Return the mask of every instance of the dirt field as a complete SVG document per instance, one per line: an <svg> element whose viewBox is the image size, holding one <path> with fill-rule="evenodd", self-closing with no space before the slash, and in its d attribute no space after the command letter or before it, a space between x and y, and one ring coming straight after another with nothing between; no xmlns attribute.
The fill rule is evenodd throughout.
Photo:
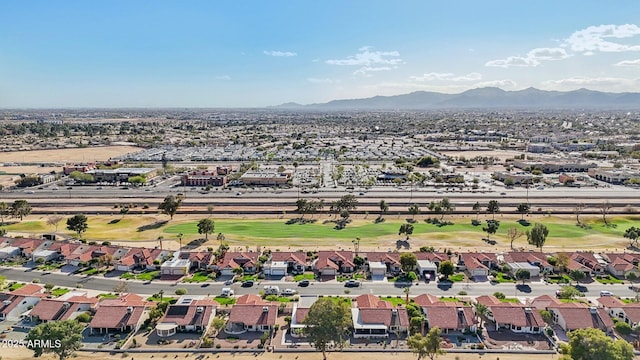
<svg viewBox="0 0 640 360"><path fill-rule="evenodd" d="M7 152L0 153L0 157L3 162L24 163L59 162L84 162L103 161L113 157L133 152L139 151L140 148L133 146L107 146L103 147L94 147L66 149L42 150L27 151Z"/></svg>
<svg viewBox="0 0 640 360"><path fill-rule="evenodd" d="M97 353L79 352L74 359L84 359L93 360L109 358L114 359L154 360L161 359L194 359L247 360L251 359L272 360L292 359L301 360L322 360L322 353L263 353L257 354L251 353L243 354L185 353L167 353L141 354L129 353L124 356L120 354L111 356L107 353ZM435 358L439 360L452 360L456 359L463 360L492 360L496 359L505 360L520 360L524 358L531 360L545 360L556 359L559 355L487 354L447 354ZM411 353L355 353L351 352L345 353L336 352L327 354L327 360L350 360L364 358L368 360L386 360L391 358L399 360L414 360L418 357ZM2 349L3 359L18 360L33 360L33 352L25 349ZM43 355L40 359L51 360L58 358L50 355Z"/></svg>
<svg viewBox="0 0 640 360"><path fill-rule="evenodd" d="M440 151L443 155L455 157L464 156L467 160L478 156L483 157L495 157L503 161L506 159L512 158L517 155L521 155L524 151L506 150L496 150L494 151L489 150L485 151Z"/></svg>

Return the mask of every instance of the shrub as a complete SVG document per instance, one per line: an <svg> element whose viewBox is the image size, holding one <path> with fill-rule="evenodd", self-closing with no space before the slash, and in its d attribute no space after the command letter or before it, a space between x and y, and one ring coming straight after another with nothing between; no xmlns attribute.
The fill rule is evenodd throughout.
<svg viewBox="0 0 640 360"><path fill-rule="evenodd" d="M494 292L493 295L494 296L499 299L501 300L506 298L505 294L504 294L500 292Z"/></svg>
<svg viewBox="0 0 640 360"><path fill-rule="evenodd" d="M617 332L623 335L627 335L631 334L632 330L631 326L625 322L621 321L618 321L620 322L615 323L614 327Z"/></svg>
<svg viewBox="0 0 640 360"><path fill-rule="evenodd" d="M40 283L40 279L36 278L37 279L33 279L32 282L33 283Z"/></svg>
<svg viewBox="0 0 640 360"><path fill-rule="evenodd" d="M179 288L175 290L175 294L178 295L186 295L188 292L186 288Z"/></svg>
<svg viewBox="0 0 640 360"><path fill-rule="evenodd" d="M467 295L467 292L465 291L460 291L459 290L458 295L463 296Z"/></svg>

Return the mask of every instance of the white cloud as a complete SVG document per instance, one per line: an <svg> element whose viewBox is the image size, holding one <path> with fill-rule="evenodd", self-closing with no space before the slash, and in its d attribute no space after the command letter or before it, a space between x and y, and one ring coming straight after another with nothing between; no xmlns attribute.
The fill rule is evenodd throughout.
<svg viewBox="0 0 640 360"><path fill-rule="evenodd" d="M277 57L292 57L297 56L297 53L293 52L285 51L266 51L266 50L262 52L265 54L265 55Z"/></svg>
<svg viewBox="0 0 640 360"><path fill-rule="evenodd" d="M482 79L482 75L475 72L460 76L456 76L452 73L438 73L433 72L429 73L426 73L420 76L412 76L409 78L413 81L421 82L436 81L452 81L456 82L477 81Z"/></svg>
<svg viewBox="0 0 640 360"><path fill-rule="evenodd" d="M231 76L227 75L222 75L220 76L216 76L216 79L221 80L231 80Z"/></svg>
<svg viewBox="0 0 640 360"><path fill-rule="evenodd" d="M562 60L571 56L562 48L535 48L527 53L526 57L518 56L511 56L505 59L500 59L488 61L484 66L493 67L501 67L505 68L512 67L534 67L540 65L541 61L551 61Z"/></svg>
<svg viewBox="0 0 640 360"><path fill-rule="evenodd" d="M616 39L631 38L640 35L640 27L634 24L614 25L610 24L608 25L591 26L573 33L564 42L572 51L581 52L591 52L595 51L606 52L640 51L640 45L630 44L624 44L607 40L608 39Z"/></svg>
<svg viewBox="0 0 640 360"><path fill-rule="evenodd" d="M339 81L328 78L307 78L307 81L312 83L321 84L330 84L339 82Z"/></svg>
<svg viewBox="0 0 640 360"><path fill-rule="evenodd" d="M475 83L472 88L493 87L498 87L504 89L515 89L517 85L518 84L514 81L509 79L505 79L501 80L494 80Z"/></svg>
<svg viewBox="0 0 640 360"><path fill-rule="evenodd" d="M640 59L635 59L637 60L624 60L614 64L614 66L630 66L628 67L640 66Z"/></svg>
<svg viewBox="0 0 640 360"><path fill-rule="evenodd" d="M372 51L370 46L366 46L358 49L359 53L348 57L344 59L332 59L324 61L326 64L340 66L359 66L360 68L354 72L354 75L368 75L369 72L386 71L396 69L399 65L404 63L398 51Z"/></svg>

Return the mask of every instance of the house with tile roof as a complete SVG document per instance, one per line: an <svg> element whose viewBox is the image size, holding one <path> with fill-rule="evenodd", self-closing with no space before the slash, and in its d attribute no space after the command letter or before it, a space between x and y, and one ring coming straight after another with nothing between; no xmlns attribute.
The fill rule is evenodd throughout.
<svg viewBox="0 0 640 360"><path fill-rule="evenodd" d="M43 299L34 306L29 313L32 322L43 322L74 319L79 316L79 315L93 310L98 302L98 298L92 298L85 296L75 296L68 299Z"/></svg>
<svg viewBox="0 0 640 360"><path fill-rule="evenodd" d="M301 251L291 252L286 251L284 252L276 251L271 253L270 259L264 264L263 269L265 275L278 276L283 276L289 273L301 273L311 266L308 264L306 253Z"/></svg>
<svg viewBox="0 0 640 360"><path fill-rule="evenodd" d="M493 295L483 295L476 298L477 303L485 305L489 310L487 318L495 324L495 330L506 329L518 333L526 333L535 334L542 333L545 326L544 321L538 311L538 310L528 305L505 302L502 302Z"/></svg>
<svg viewBox="0 0 640 360"><path fill-rule="evenodd" d="M401 273L400 253L396 252L368 252L363 255L369 272L372 276L397 275ZM376 265L380 264L380 266Z"/></svg>
<svg viewBox="0 0 640 360"><path fill-rule="evenodd" d="M290 327L291 331L290 332L292 336L298 338L304 336L303 331L305 327L304 321L312 305L320 298L316 295L300 295L299 300L293 304L293 308L292 313Z"/></svg>
<svg viewBox="0 0 640 360"><path fill-rule="evenodd" d="M546 272L547 273L554 273L554 267L546 260L549 255L541 252L527 251L519 251L517 252L509 252L505 253L498 257L498 259L507 264L512 263L526 263L530 265L538 268L538 273Z"/></svg>
<svg viewBox="0 0 640 360"><path fill-rule="evenodd" d="M334 276L340 273L350 273L355 270L354 255L352 251L319 251L318 256L313 265L313 269L322 276Z"/></svg>
<svg viewBox="0 0 640 360"><path fill-rule="evenodd" d="M550 313L553 319L554 323L558 324L564 331L568 332L573 330L589 328L597 328L608 334L613 333L613 321L604 308L596 307L590 307L582 303L560 303L548 305L547 309Z"/></svg>
<svg viewBox="0 0 640 360"><path fill-rule="evenodd" d="M89 330L91 334L97 333L101 334L124 333L133 331L137 331L148 317L149 311L154 305L154 303L145 301L141 296L134 294L125 294L116 299L106 299L99 302L95 313L89 325Z"/></svg>
<svg viewBox="0 0 640 360"><path fill-rule="evenodd" d="M20 288L10 292L4 292L0 293L0 320L4 320L17 321L22 317L35 305L42 299L48 296L44 293L44 289L42 286L35 284L28 284Z"/></svg>
<svg viewBox="0 0 640 360"><path fill-rule="evenodd" d="M213 253L206 251L201 251L197 252L180 252L180 259L189 260L190 264L190 271L206 270L210 269L213 259Z"/></svg>
<svg viewBox="0 0 640 360"><path fill-rule="evenodd" d="M640 277L640 271L638 268L640 261L640 254L624 253L609 253L603 255L609 262L606 268L609 273L614 276L622 279L626 278L630 273L634 273L638 277Z"/></svg>
<svg viewBox="0 0 640 360"><path fill-rule="evenodd" d="M494 254L482 253L463 253L459 255L458 269L467 271L472 278L479 280L487 279L491 269L499 267L497 258Z"/></svg>
<svg viewBox="0 0 640 360"><path fill-rule="evenodd" d="M401 336L407 336L409 327L409 319L407 310L403 307L394 307L389 301L380 300L377 296L370 294L366 294L355 297L355 303L351 310L354 333L354 338L385 338L392 334L398 334Z"/></svg>
<svg viewBox="0 0 640 360"><path fill-rule="evenodd" d="M277 318L279 304L274 302L264 301L260 296L253 294L241 295L237 300L235 305L231 308L228 320L224 330L227 334L240 334L248 331L255 332L259 331L264 332L271 331L275 326Z"/></svg>
<svg viewBox="0 0 640 360"><path fill-rule="evenodd" d="M158 249L136 248L130 248L126 254L114 262L115 269L119 271L131 271L135 269L155 269L160 266L164 258L170 255L172 251Z"/></svg>
<svg viewBox="0 0 640 360"><path fill-rule="evenodd" d="M612 318L616 318L627 323L633 328L640 325L640 303L624 303L619 299L613 296L603 296L596 300Z"/></svg>
<svg viewBox="0 0 640 360"><path fill-rule="evenodd" d="M597 258L594 253L590 252L586 252L578 251L579 252L566 253L569 258L569 262L567 266L567 271L577 270L581 270L589 277L596 275L603 274L605 271L606 261Z"/></svg>
<svg viewBox="0 0 640 360"><path fill-rule="evenodd" d="M444 302L434 295L428 294L422 294L414 298L414 302L421 307L425 316L427 329L438 327L444 333L459 333L467 331L476 331L477 327L477 320L471 307L461 302Z"/></svg>
<svg viewBox="0 0 640 360"><path fill-rule="evenodd" d="M174 335L178 332L189 332L206 333L211 323L215 316L218 303L206 298L203 296L193 296L189 295L180 297L175 303L168 306L166 312L156 325L156 332L159 337L169 337Z"/></svg>
<svg viewBox="0 0 640 360"><path fill-rule="evenodd" d="M257 252L232 252L228 251L220 261L213 267L224 276L229 276L234 275L234 269L241 268L245 274L252 274L258 272L258 260L261 254Z"/></svg>

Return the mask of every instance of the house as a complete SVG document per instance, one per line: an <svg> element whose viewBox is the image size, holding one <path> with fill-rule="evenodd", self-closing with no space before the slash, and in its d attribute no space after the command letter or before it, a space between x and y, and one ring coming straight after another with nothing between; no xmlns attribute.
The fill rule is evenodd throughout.
<svg viewBox="0 0 640 360"><path fill-rule="evenodd" d="M521 270L525 270L529 272L530 278L535 278L540 276L540 267L539 267L528 262L509 262L505 264L510 270L511 275L515 278L518 271Z"/></svg>
<svg viewBox="0 0 640 360"><path fill-rule="evenodd" d="M597 328L608 334L612 333L613 325L613 321L604 308L594 307L590 307L581 303L559 303L550 305L547 308L552 317L554 322L560 326L566 332L578 329L589 328Z"/></svg>
<svg viewBox="0 0 640 360"><path fill-rule="evenodd" d="M187 258L185 259L180 256L180 252L176 252L171 260L165 261L160 267L160 272L161 276L177 276L175 275L183 276L188 274L191 267L191 261Z"/></svg>
<svg viewBox="0 0 640 360"><path fill-rule="evenodd" d="M365 255L365 259L367 263L368 269L372 276L384 276L388 274L393 275L397 275L402 271L400 261L400 253L396 252L367 252ZM382 269L381 263L384 267L384 271L381 275Z"/></svg>
<svg viewBox="0 0 640 360"><path fill-rule="evenodd" d="M462 253L459 257L458 267L462 270L466 270L475 280L483 280L487 278L491 269L497 267L498 265L497 257L493 254L477 253Z"/></svg>
<svg viewBox="0 0 640 360"><path fill-rule="evenodd" d="M170 251L158 249L134 248L130 248L128 252L119 259L114 262L115 270L122 271L130 271L137 268L142 269L156 269L160 264L164 258L170 254Z"/></svg>
<svg viewBox="0 0 640 360"><path fill-rule="evenodd" d="M175 304L169 305L164 316L159 320L156 326L156 332L159 337L168 337L180 332L192 332L205 333L208 329L216 313L217 303L202 296L183 296L179 298Z"/></svg>
<svg viewBox="0 0 640 360"><path fill-rule="evenodd" d="M311 307L318 299L318 295L300 295L298 302L294 302L291 319L290 327L291 331L290 332L292 336L297 338L303 336L303 331L305 327L304 321Z"/></svg>
<svg viewBox="0 0 640 360"><path fill-rule="evenodd" d="M426 251L428 252L414 252L415 257L416 256L417 261L423 260L427 260L433 262L436 266L437 267L444 261L450 260L450 256L445 253L441 252Z"/></svg>
<svg viewBox="0 0 640 360"><path fill-rule="evenodd" d="M321 275L328 276L334 276L340 273L352 273L355 269L354 256L352 251L319 251L318 256L312 268Z"/></svg>
<svg viewBox="0 0 640 360"><path fill-rule="evenodd" d="M543 253L539 252L528 252L521 251L517 252L508 252L502 255L502 261L505 263L527 263L534 266L538 267L538 273L543 272L550 273L554 273L554 267L547 261L548 254ZM532 272L532 277L534 277Z"/></svg>
<svg viewBox="0 0 640 360"><path fill-rule="evenodd" d="M42 247L47 245L52 242L42 239L18 238L8 238L12 246L19 247L22 253L21 255L28 258L32 258L33 251L36 251Z"/></svg>
<svg viewBox="0 0 640 360"><path fill-rule="evenodd" d="M208 251L202 251L198 252L180 252L180 258L183 259L189 260L190 264L190 270L208 270L210 266L213 259L213 254Z"/></svg>
<svg viewBox="0 0 640 360"><path fill-rule="evenodd" d="M7 246L0 248L0 260L4 260L17 257L21 255L22 254L22 250L18 247L14 246Z"/></svg>
<svg viewBox="0 0 640 360"><path fill-rule="evenodd" d="M29 314L32 322L43 322L74 319L81 314L85 313L92 310L98 302L98 298L91 298L84 296L76 296L66 299L43 299L36 304L31 310Z"/></svg>
<svg viewBox="0 0 640 360"><path fill-rule="evenodd" d="M389 302L381 300L373 294L359 295L355 300L355 305L351 310L355 338L385 338L389 336L389 333L404 335L408 334L409 322L407 308L395 307Z"/></svg>
<svg viewBox="0 0 640 360"><path fill-rule="evenodd" d="M640 303L632 303L626 304L616 297L610 296L605 296L597 299L597 302L602 305L605 310L611 318L616 318L627 323L633 328L640 325Z"/></svg>
<svg viewBox="0 0 640 360"><path fill-rule="evenodd" d="M35 284L28 284L23 287L7 293L0 293L0 320L4 320L17 321L31 308L38 303L41 299L47 297L42 286Z"/></svg>
<svg viewBox="0 0 640 360"><path fill-rule="evenodd" d="M438 265L434 262L430 260L417 260L417 268L419 276L423 276L426 279L436 279L438 272Z"/></svg>
<svg viewBox="0 0 640 360"><path fill-rule="evenodd" d="M241 268L245 274L254 274L258 269L258 261L260 254L256 252L226 252L222 260L216 264L216 268L222 275L227 276L234 275L234 269Z"/></svg>
<svg viewBox="0 0 640 360"><path fill-rule="evenodd" d="M640 272L638 269L638 265L640 262L640 254L622 253L610 253L604 255L609 262L606 268L609 273L614 276L618 278L626 278L630 273L634 273L637 277L640 276Z"/></svg>
<svg viewBox="0 0 640 360"><path fill-rule="evenodd" d="M421 307L426 319L426 323L428 328L438 327L444 333L461 332L470 331L474 332L477 328L477 321L471 307L460 302L444 302L434 295L428 294L421 294L414 299L415 303Z"/></svg>
<svg viewBox="0 0 640 360"><path fill-rule="evenodd" d="M483 295L476 298L477 303L485 305L489 310L486 318L495 323L495 331L502 329L507 329L517 333L524 333L535 334L542 333L545 325L544 321L538 311L530 306L513 303L504 303L492 295Z"/></svg>
<svg viewBox="0 0 640 360"><path fill-rule="evenodd" d="M309 266L306 255L307 254L301 251L293 252L283 252L277 251L271 253L271 257L269 261L263 265L265 274L274 276L285 275L290 272L293 273L303 273ZM283 262L286 266L283 273Z"/></svg>
<svg viewBox="0 0 640 360"><path fill-rule="evenodd" d="M153 306L153 302L148 302L138 295L134 294L127 294L115 299L111 299L103 300L98 303L96 311L89 325L90 334L97 333L103 334L116 333L124 333L138 330L143 323L148 317L149 310Z"/></svg>
<svg viewBox="0 0 640 360"><path fill-rule="evenodd" d="M265 301L260 296L253 294L247 294L239 297L230 312L227 324L224 331L229 334L240 334L249 331L258 331L267 332L272 330L275 326L278 312L278 303Z"/></svg>
<svg viewBox="0 0 640 360"><path fill-rule="evenodd" d="M589 277L594 275L603 274L605 270L606 261L597 258L593 253L589 252L575 252L566 254L569 258L569 262L567 266L567 271L577 270L581 270Z"/></svg>

